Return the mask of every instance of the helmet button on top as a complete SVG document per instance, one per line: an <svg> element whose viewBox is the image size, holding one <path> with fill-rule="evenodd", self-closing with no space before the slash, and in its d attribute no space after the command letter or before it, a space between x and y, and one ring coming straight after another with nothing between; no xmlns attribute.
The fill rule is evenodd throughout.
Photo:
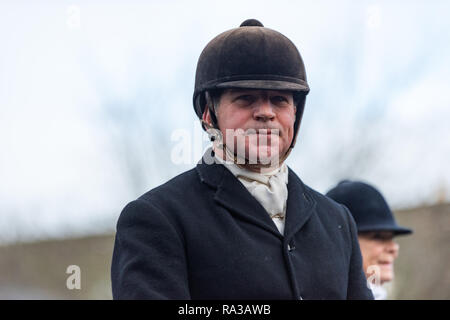
<svg viewBox="0 0 450 320"><path fill-rule="evenodd" d="M245 21L241 23L240 27L253 26L264 27L264 25L259 21L255 19L249 19L245 20Z"/></svg>

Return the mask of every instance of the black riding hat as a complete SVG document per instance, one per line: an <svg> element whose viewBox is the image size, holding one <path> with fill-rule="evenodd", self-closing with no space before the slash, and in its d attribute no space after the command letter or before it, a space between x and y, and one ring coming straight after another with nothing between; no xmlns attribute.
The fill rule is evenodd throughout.
<svg viewBox="0 0 450 320"><path fill-rule="evenodd" d="M330 190L326 195L337 202L346 206L350 211L355 220L357 226L358 232L381 231L391 231L396 235L400 235L411 234L413 230L397 225L394 216L382 194L375 188L363 182L345 180L340 182L337 186Z"/></svg>

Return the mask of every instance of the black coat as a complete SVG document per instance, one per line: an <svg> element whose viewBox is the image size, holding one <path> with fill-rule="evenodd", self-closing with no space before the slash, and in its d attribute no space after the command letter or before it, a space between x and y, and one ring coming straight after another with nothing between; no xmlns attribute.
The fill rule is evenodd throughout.
<svg viewBox="0 0 450 320"><path fill-rule="evenodd" d="M346 208L304 185L293 171L289 168L287 210L284 236L280 234L274 223L265 210L230 171L220 164L202 164L178 176L127 204L123 210L118 221L111 271L113 299L326 299L373 299L372 295L366 284L354 221Z"/></svg>

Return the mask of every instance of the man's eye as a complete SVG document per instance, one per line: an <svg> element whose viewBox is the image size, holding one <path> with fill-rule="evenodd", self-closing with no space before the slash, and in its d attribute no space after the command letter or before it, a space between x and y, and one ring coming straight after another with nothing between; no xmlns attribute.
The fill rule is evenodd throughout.
<svg viewBox="0 0 450 320"><path fill-rule="evenodd" d="M254 100L253 96L249 95L242 95L240 96L239 96L235 99L237 100L245 102L252 102Z"/></svg>
<svg viewBox="0 0 450 320"><path fill-rule="evenodd" d="M272 97L272 101L277 102L288 102L288 99L286 97L280 96L274 96L276 97Z"/></svg>

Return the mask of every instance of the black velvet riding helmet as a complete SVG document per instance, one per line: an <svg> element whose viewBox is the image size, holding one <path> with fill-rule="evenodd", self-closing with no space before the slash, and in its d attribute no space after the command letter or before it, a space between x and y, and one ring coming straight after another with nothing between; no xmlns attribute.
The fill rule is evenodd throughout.
<svg viewBox="0 0 450 320"><path fill-rule="evenodd" d="M290 147L294 146L304 107L306 96L309 91L304 64L299 52L295 45L286 37L277 31L264 27L262 23L254 19L245 20L239 27L222 33L217 36L208 43L200 55L197 65L195 80L195 87L193 97L194 109L197 115L201 119L206 105L205 92L230 88L264 89L271 90L287 90L293 92L297 105L296 120L294 126L294 138Z"/></svg>

